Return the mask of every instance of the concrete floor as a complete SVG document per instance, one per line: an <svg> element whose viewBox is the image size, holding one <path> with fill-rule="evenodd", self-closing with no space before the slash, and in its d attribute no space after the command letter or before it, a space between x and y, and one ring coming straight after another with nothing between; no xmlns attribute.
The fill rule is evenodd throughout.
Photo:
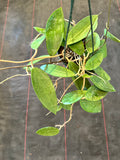
<svg viewBox="0 0 120 160"><path fill-rule="evenodd" d="M0 154L0 160L24 160L24 133L27 98L28 82L28 77L18 77L8 81L2 85L0 85ZM107 160L107 154L104 127L103 114L90 114L83 111L80 107L78 103L75 104L73 114L73 119L67 126L67 152L68 160ZM63 123L64 119L64 115L63 110L59 112L56 117L52 115L46 116L47 110L42 107L31 86L30 90L30 94L28 118L27 145L26 160L64 160L64 128L60 133L60 134L54 137L44 137L36 135L35 131L41 127ZM21 60L26 59L30 57L30 52L31 30L32 22L33 0L10 0L4 43L2 59ZM116 89L116 93L110 93L104 100L106 123L108 137L110 160L118 160L120 157L120 87L119 83L120 77L120 44L108 40L108 56L102 64L103 68L108 72L111 77L111 82ZM54 10L60 6L60 0L36 0L35 5L34 26L44 27L49 16ZM93 14L103 13L99 17L99 26L97 31L101 36L107 20L107 14L108 0L102 0L100 1L92 0L92 10ZM118 9L116 1L112 3L110 22L110 31L120 39L120 13ZM82 18L88 15L88 6L86 1L75 0L73 15L73 19L77 22ZM7 0L0 0L0 45L1 47L3 29L6 12ZM23 69L9 69L11 70L0 71L0 81L9 76L20 73L24 73ZM65 0L63 3L63 9L65 18L69 18L70 0ZM39 55L48 53L47 52L44 44L40 49ZM0 67L6 66L6 64L0 63ZM61 81L60 88L62 92L63 85ZM36 33L34 30L33 34L35 37ZM67 111L67 119L69 113Z"/></svg>

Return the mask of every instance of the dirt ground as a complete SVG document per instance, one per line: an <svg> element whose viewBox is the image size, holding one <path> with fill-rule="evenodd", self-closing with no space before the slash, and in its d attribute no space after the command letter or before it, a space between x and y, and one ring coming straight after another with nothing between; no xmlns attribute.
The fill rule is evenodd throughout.
<svg viewBox="0 0 120 160"><path fill-rule="evenodd" d="M0 85L0 160L24 160L24 143L25 121L26 110L28 90L28 86L29 82L28 77L16 77L6 82L2 85ZM2 55L2 59L19 60L24 60L29 58L31 54L30 44L32 32L32 24L33 6L35 1L34 19L33 26L45 27L46 22L49 16L56 8L60 7L60 0L35 0L37 1L29 0L10 0L9 5L3 48ZM107 153L104 127L103 112L96 114L91 114L86 112L81 109L79 103L75 103L72 121L68 124L66 129L67 155L67 160L108 160ZM61 111L55 116L51 114L45 117L47 110L43 108L36 96L31 85L30 87L29 107L28 116L26 160L65 160L65 147L64 129L61 130L60 134L54 137L43 137L36 134L35 131L40 128L46 126L53 126L56 124L62 124L64 120L64 111ZM109 93L107 97L104 98L104 102L107 132L108 136L109 154L111 160L118 160L120 157L120 82L119 84L120 76L120 44L108 40L108 57L103 61L102 66L109 74L111 77L111 83L116 89L116 93ZM101 13L99 16L99 25L97 32L102 36L106 24L107 16L108 0L92 0L92 13L97 14ZM120 13L117 5L117 1L112 2L110 21L110 31L120 39ZM89 14L87 1L75 0L73 15L73 19L77 22L81 19ZM3 30L7 7L7 0L0 0L0 47L2 43ZM26 73L21 69L10 69L8 70L0 71L0 82L7 77L15 74ZM70 0L63 0L63 9L65 18L69 19ZM40 47L39 54L47 54L45 43ZM63 90L63 82L61 81L59 89L61 93ZM4 67L7 65L0 62L0 67ZM66 119L69 115L68 111L66 113ZM37 34L33 31L33 37Z"/></svg>

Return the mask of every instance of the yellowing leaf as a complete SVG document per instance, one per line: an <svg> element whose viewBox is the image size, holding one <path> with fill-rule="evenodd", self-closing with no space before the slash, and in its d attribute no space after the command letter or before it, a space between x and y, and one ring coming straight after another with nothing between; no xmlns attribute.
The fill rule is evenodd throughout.
<svg viewBox="0 0 120 160"><path fill-rule="evenodd" d="M61 7L57 9L50 15L50 17L48 19L46 26L46 42L47 48L49 55L53 56L54 55L55 55L60 47L61 44L64 36L64 18L62 9Z"/></svg>
<svg viewBox="0 0 120 160"><path fill-rule="evenodd" d="M33 88L38 98L45 108L47 108L49 111L54 113L55 114L56 114L57 108L57 99L54 87L51 80L47 74L45 72L38 68L33 68L31 72L31 77Z"/></svg>
<svg viewBox="0 0 120 160"><path fill-rule="evenodd" d="M54 136L58 134L59 133L59 129L54 127L52 127L48 126L50 127L45 127L40 129L36 131L37 134L43 136Z"/></svg>

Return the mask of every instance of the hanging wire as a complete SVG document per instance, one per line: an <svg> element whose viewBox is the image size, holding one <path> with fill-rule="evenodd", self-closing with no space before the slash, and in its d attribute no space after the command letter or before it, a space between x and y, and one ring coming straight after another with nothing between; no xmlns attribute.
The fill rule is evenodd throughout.
<svg viewBox="0 0 120 160"><path fill-rule="evenodd" d="M92 54L94 54L94 43L93 32L92 19L92 15L91 6L91 2L92 1L88 0L89 12L90 18L91 30L92 42Z"/></svg>
<svg viewBox="0 0 120 160"><path fill-rule="evenodd" d="M71 5L70 12L68 25L67 30L65 42L64 49L64 58L65 60L66 52L67 51L65 51L67 46L67 42L68 34L70 26L70 22L72 21L72 15L74 3L74 0L71 0Z"/></svg>

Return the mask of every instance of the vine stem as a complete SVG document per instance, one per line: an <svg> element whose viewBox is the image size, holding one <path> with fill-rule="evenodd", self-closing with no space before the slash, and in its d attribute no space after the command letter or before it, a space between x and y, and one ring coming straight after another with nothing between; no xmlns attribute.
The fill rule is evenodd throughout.
<svg viewBox="0 0 120 160"><path fill-rule="evenodd" d="M0 82L0 84L2 84L8 80L9 80L15 77L22 76L29 76L31 74L18 74L11 76L7 78Z"/></svg>
<svg viewBox="0 0 120 160"><path fill-rule="evenodd" d="M108 31L109 29L110 20L110 16L111 4L111 0L109 0L108 12L108 16L107 27L106 25L107 29Z"/></svg>
<svg viewBox="0 0 120 160"><path fill-rule="evenodd" d="M8 67L0 68L0 70L12 69L19 68L27 67L31 67L31 65L19 65L21 66L16 66ZM62 62L62 60L58 61L54 61L45 63L46 62L43 63L39 63L33 65L36 66L34 65L39 65L50 64L57 63L57 64Z"/></svg>
<svg viewBox="0 0 120 160"><path fill-rule="evenodd" d="M59 127L59 130L61 130L65 125L71 121L72 117L73 105L73 103L70 110L70 115L68 120L66 121L61 125L55 125L55 127Z"/></svg>
<svg viewBox="0 0 120 160"><path fill-rule="evenodd" d="M10 63L19 64L29 62L35 60L46 59L51 58L55 58L61 56L62 54L57 55L53 56L50 56L43 58L44 57L34 58L36 56L33 56L37 54L36 51L36 49L34 54L30 59L22 61L18 61L4 60L0 60L0 62Z"/></svg>
<svg viewBox="0 0 120 160"><path fill-rule="evenodd" d="M73 84L75 81L81 77L81 75L78 76L80 77L78 77L73 81L69 84L69 85L65 90L60 98L58 102L58 105L60 103L63 97L67 91Z"/></svg>

